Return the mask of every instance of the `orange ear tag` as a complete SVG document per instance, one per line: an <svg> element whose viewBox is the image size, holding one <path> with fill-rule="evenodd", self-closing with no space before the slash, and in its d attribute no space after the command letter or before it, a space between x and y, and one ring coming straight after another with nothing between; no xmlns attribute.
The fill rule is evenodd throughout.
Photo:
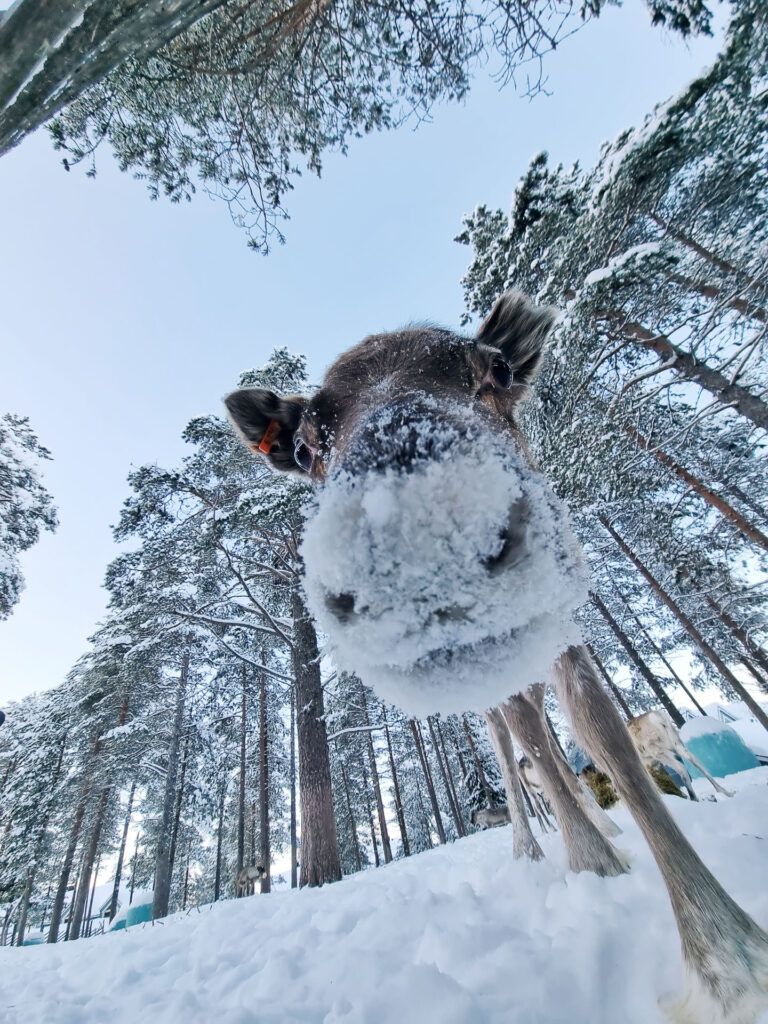
<svg viewBox="0 0 768 1024"><path fill-rule="evenodd" d="M258 451L268 455L280 430L280 423L273 419L270 422L264 433L263 437L258 445Z"/></svg>

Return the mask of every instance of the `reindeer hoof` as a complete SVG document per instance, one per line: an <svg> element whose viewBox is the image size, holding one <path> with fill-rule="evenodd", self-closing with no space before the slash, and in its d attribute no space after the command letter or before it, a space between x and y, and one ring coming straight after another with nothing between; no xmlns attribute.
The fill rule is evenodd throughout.
<svg viewBox="0 0 768 1024"><path fill-rule="evenodd" d="M718 963L717 990L690 968L687 972L687 984L683 997L663 996L658 1002L669 1024L756 1024L767 1019L762 1016L768 1012L768 944L759 935L747 941L740 951L741 955L733 957L728 964Z"/></svg>

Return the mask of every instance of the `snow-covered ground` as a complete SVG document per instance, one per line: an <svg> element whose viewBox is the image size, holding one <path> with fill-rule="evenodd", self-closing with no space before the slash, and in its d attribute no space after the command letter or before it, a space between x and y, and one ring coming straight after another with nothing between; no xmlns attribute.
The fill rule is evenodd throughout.
<svg viewBox="0 0 768 1024"><path fill-rule="evenodd" d="M632 874L611 880L568 872L559 835L542 837L547 863L513 863L510 828L499 828L318 890L288 891L223 903L169 918L165 922L69 944L0 950L0 1020L7 1024L37 1021L47 1024L214 1024L630 1024L653 1024L661 1019L657 997L679 987L681 971L677 934L661 880L646 846L625 810L618 808L611 814L625 830L618 844L632 855ZM768 768L758 768L727 779L735 798L695 804L672 797L665 798L686 833L725 886L764 927L768 921ZM707 796L708 783L698 780L697 792Z"/></svg>

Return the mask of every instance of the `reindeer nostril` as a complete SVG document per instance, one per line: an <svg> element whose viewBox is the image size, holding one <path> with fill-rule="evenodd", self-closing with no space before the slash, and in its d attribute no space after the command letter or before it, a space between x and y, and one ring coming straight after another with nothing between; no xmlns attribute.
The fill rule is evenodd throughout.
<svg viewBox="0 0 768 1024"><path fill-rule="evenodd" d="M354 613L355 607L355 600L354 595L347 593L335 594L326 594L326 606L341 622L348 621Z"/></svg>
<svg viewBox="0 0 768 1024"><path fill-rule="evenodd" d="M483 564L487 571L492 575L506 568L511 568L518 564L525 557L525 542L530 514L530 509L526 501L517 501L511 510L507 526L500 531L499 538L502 542L500 550L494 555L483 559Z"/></svg>

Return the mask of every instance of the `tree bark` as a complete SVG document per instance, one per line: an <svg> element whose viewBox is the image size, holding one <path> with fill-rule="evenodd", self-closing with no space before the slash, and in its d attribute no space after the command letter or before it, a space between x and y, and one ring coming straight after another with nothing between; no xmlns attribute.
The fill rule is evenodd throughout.
<svg viewBox="0 0 768 1024"><path fill-rule="evenodd" d="M298 884L297 830L296 770L296 745L295 741L296 725L296 702L295 685L292 685L290 694L291 704L291 719L290 726L291 730L290 747L290 837L291 859L291 887L296 888Z"/></svg>
<svg viewBox="0 0 768 1024"><path fill-rule="evenodd" d="M356 823L352 809L347 776L344 764L338 749L338 743L336 743L336 750L341 772L343 786L345 795L345 799L353 842L356 870L360 871L362 867Z"/></svg>
<svg viewBox="0 0 768 1024"><path fill-rule="evenodd" d="M462 723L464 731L466 735L477 773L486 798L486 803L489 808L494 806L493 796L484 771L482 763L477 753L475 742L468 723L466 717L462 717Z"/></svg>
<svg viewBox="0 0 768 1024"><path fill-rule="evenodd" d="M171 878L170 873L170 838L173 809L176 795L178 766L190 659L189 642L187 642L182 658L179 678L177 686L172 730L168 756L162 816L156 856L155 879L152 908L152 920L161 919L168 914Z"/></svg>
<svg viewBox="0 0 768 1024"><path fill-rule="evenodd" d="M743 316L764 323L768 322L768 311L762 307L740 298L736 295L728 293L724 288L699 281L677 273L669 273L666 278L672 282L680 285L684 288L716 302L722 302L726 306Z"/></svg>
<svg viewBox="0 0 768 1024"><path fill-rule="evenodd" d="M342 877L333 808L330 767L316 632L299 592L296 587L292 594L292 614L294 626L292 657L296 691L299 762L299 787L301 807L301 861L300 884L314 886L338 880Z"/></svg>
<svg viewBox="0 0 768 1024"><path fill-rule="evenodd" d="M418 723L412 717L409 722L424 775L440 843L444 844L447 840L437 799L431 772Z"/></svg>
<svg viewBox="0 0 768 1024"><path fill-rule="evenodd" d="M0 155L17 145L22 139L83 93L88 87L99 82L131 55L141 60L151 55L206 14L222 5L223 0L141 0L124 6L105 0L67 0L63 4L51 0L18 0L0 19L0 45L4 58L0 81ZM50 41L61 39L52 51ZM82 11L82 21L76 20Z"/></svg>
<svg viewBox="0 0 768 1024"><path fill-rule="evenodd" d="M84 857L80 883L78 887L74 906L72 912L68 940L75 940L80 937L89 893L91 873L101 837L102 827L110 793L112 786L104 786L101 790L90 838Z"/></svg>
<svg viewBox="0 0 768 1024"><path fill-rule="evenodd" d="M189 873L190 866L191 846L192 845L188 844L186 864L183 893L182 910L186 910L188 895Z"/></svg>
<svg viewBox="0 0 768 1024"><path fill-rule="evenodd" d="M271 853L270 844L268 754L267 701L266 673L262 672L260 678L260 738L259 742L260 776L259 784L260 788L259 806L260 812L260 857L265 873L261 880L261 893L271 892ZM265 655L262 650L261 659L265 664Z"/></svg>
<svg viewBox="0 0 768 1024"><path fill-rule="evenodd" d="M236 876L245 867L245 811L246 769L247 738L246 725L247 699L247 672L245 663L243 663L241 673L241 709L238 807L237 854ZM247 889L235 891L238 898L246 895Z"/></svg>
<svg viewBox="0 0 768 1024"><path fill-rule="evenodd" d="M388 724L385 706L382 702L381 708L384 725L391 773L392 777L396 812L401 838L401 843L404 856L410 856L410 848L401 796L401 792L394 758L390 732Z"/></svg>
<svg viewBox="0 0 768 1024"><path fill-rule="evenodd" d="M648 583L655 594L669 609L683 626L705 656L717 669L768 732L768 716L731 671L717 653L696 628L690 619L667 593L634 553L608 522L601 514L598 519Z"/></svg>
<svg viewBox="0 0 768 1024"><path fill-rule="evenodd" d="M83 930L86 937L91 936L93 916L93 907L98 876L100 865L101 855L99 854L96 861L96 866L93 873L93 881L91 885L86 924Z"/></svg>
<svg viewBox="0 0 768 1024"><path fill-rule="evenodd" d="M378 770L372 738L370 729L365 733L369 765L376 805L385 864L393 861L389 834L385 814ZM370 727L370 720L365 692L362 682L360 682L360 693L364 724Z"/></svg>
<svg viewBox="0 0 768 1024"><path fill-rule="evenodd" d="M739 659L741 663L745 666L755 680L758 686L768 694L768 678L763 677L752 662L745 656L741 656Z"/></svg>
<svg viewBox="0 0 768 1024"><path fill-rule="evenodd" d="M768 405L745 388L730 381L726 376L677 346L664 335L656 334L638 323L625 322L620 313L610 313L605 317L609 322L617 324L620 332L632 338L640 345L653 351L669 365L669 369L685 379L692 381L711 393L720 401L730 406L761 429L768 430Z"/></svg>
<svg viewBox="0 0 768 1024"><path fill-rule="evenodd" d="M57 890L52 910L52 914L47 942L55 944L58 940L58 936L72 865L87 804L91 792L92 784L91 776L94 762L100 751L98 729L94 738L93 749L84 767L83 780L80 797L70 831L70 837L63 861Z"/></svg>
<svg viewBox="0 0 768 1024"><path fill-rule="evenodd" d="M221 872L223 832L223 824L227 786L226 779L222 782L220 789L218 817L217 840L217 848L215 878L214 889L214 902L219 901L221 893Z"/></svg>
<svg viewBox="0 0 768 1024"><path fill-rule="evenodd" d="M705 598L720 620L732 633L748 653L767 674L768 672L768 658L758 645L752 640L746 632L722 606L709 595L705 595ZM765 688L765 682L757 675L758 682ZM755 674L753 669L751 674Z"/></svg>
<svg viewBox="0 0 768 1024"><path fill-rule="evenodd" d="M134 780L131 787L120 845L113 890L107 916L111 923L116 915L119 897L119 891L121 880L126 845L132 811L133 802L136 788L136 781Z"/></svg>
<svg viewBox="0 0 768 1024"><path fill-rule="evenodd" d="M133 864L132 862L131 877L129 899L129 906L132 905L135 887L135 880L138 856L140 833L137 833L134 851Z"/></svg>
<svg viewBox="0 0 768 1024"><path fill-rule="evenodd" d="M433 722L432 716L428 716L427 723L441 776L456 829L459 837L466 835L466 831L449 774L449 769L441 754L441 749Z"/></svg>
<svg viewBox="0 0 768 1024"><path fill-rule="evenodd" d="M49 796L44 807L41 811L41 818L35 843L32 860L27 869L27 874L18 914L18 927L17 944L22 946L25 933L29 904L44 845L50 814L54 804L56 786L60 777L67 737L66 733L60 741L59 752L55 769L47 783Z"/></svg>
<svg viewBox="0 0 768 1024"><path fill-rule="evenodd" d="M380 857L378 847L378 843L375 828L371 801L370 797L369 778L364 761L362 765L363 782L365 795L366 807L368 818L375 865L378 869L380 865Z"/></svg>
<svg viewBox="0 0 768 1024"><path fill-rule="evenodd" d="M613 617L597 593L591 593L591 598L607 623L627 653L631 660L648 684L678 728L682 727L686 721L666 693L660 682L639 654L627 636Z"/></svg>
<svg viewBox="0 0 768 1024"><path fill-rule="evenodd" d="M179 778L179 783L175 797L174 814L169 857L169 875L172 879L176 853L181 813L185 792L185 781L189 742L189 730L186 731Z"/></svg>
<svg viewBox="0 0 768 1024"><path fill-rule="evenodd" d="M689 235L665 221L656 213L648 214L656 224L678 241L694 252L726 275L733 275L758 290L764 292L766 287L757 279L730 263L696 241Z"/></svg>
<svg viewBox="0 0 768 1024"><path fill-rule="evenodd" d="M676 682L685 693L691 700L701 715L706 717L706 712L697 700L693 693L675 670L653 639L631 607L625 596L619 592L620 598L624 606L654 651L666 667Z"/></svg>
<svg viewBox="0 0 768 1024"><path fill-rule="evenodd" d="M597 655L592 644L587 643L587 648L600 673L604 679L625 717L625 721L629 722L634 716L622 693L613 681L601 660Z"/></svg>
<svg viewBox="0 0 768 1024"><path fill-rule="evenodd" d="M735 525L738 530L751 541L765 550L768 550L768 536L748 522L745 517L719 495L713 491L676 461L656 447L643 437L629 424L624 424L624 430L638 445L668 468L710 506L714 508L725 518Z"/></svg>

